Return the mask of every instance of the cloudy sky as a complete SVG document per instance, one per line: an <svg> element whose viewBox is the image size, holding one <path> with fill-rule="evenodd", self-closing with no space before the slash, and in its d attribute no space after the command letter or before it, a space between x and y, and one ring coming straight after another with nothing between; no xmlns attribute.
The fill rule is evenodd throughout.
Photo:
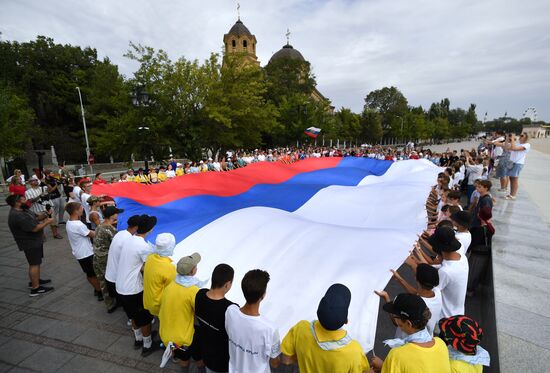
<svg viewBox="0 0 550 373"><path fill-rule="evenodd" d="M263 66L286 41L285 34L288 27L291 31L291 42L312 64L320 91L338 107L346 106L360 112L367 92L392 84L402 91L412 105L427 105L448 96L452 106L468 107L469 103L476 103L481 120L487 111L489 119L501 116L507 111L510 116L521 117L526 107L536 107L539 119L550 121L550 0L456 0L452 1L430 0L326 0L240 0L242 21L258 39L257 54ZM3 40L29 41L39 35L52 36L56 42L95 47L101 56L106 56L119 65L122 73L129 77L137 66L123 57L130 41L166 50L172 58L206 59L211 52L221 52L223 44L222 38L237 19L236 1L230 0L78 0L0 0L0 28Z"/></svg>

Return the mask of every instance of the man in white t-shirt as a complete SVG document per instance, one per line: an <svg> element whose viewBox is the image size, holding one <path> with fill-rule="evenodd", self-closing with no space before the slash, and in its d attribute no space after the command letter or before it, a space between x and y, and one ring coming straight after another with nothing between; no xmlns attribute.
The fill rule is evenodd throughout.
<svg viewBox="0 0 550 373"><path fill-rule="evenodd" d="M152 252L152 247L145 241L145 237L152 231L157 221L156 216L140 215L138 223L138 227L135 235L125 239L120 252L116 280L116 290L118 294L124 310L131 321L135 338L134 345L136 349L142 348L142 356L144 357L149 355L160 346L156 343L152 343L151 324L153 317L143 306L143 276L142 272L146 257Z"/></svg>
<svg viewBox="0 0 550 373"><path fill-rule="evenodd" d="M446 226L436 228L433 235L427 239L435 252L443 258L441 265L438 271L439 277L439 287L442 297L442 310L441 317L447 317L464 314L464 306L467 288L468 274L469 270L468 261L463 259L461 255L457 252L462 246L460 242L456 239L454 230Z"/></svg>
<svg viewBox="0 0 550 373"><path fill-rule="evenodd" d="M280 339L277 328L260 314L259 310L261 302L265 296L269 275L266 271L255 269L246 273L241 283L242 290L247 303L241 308L236 305L232 305L227 308L225 315L225 326L229 340L229 373L236 372L270 373L270 365L275 368L279 365L280 345Z"/></svg>
<svg viewBox="0 0 550 373"><path fill-rule="evenodd" d="M88 181L82 185L82 192L80 196L80 201L83 207L85 215L85 220L86 224L90 229L90 222L89 218L90 212L90 206L87 201L91 194L92 183Z"/></svg>
<svg viewBox="0 0 550 373"><path fill-rule="evenodd" d="M528 137L527 133L522 133L519 138L519 144L517 144L515 136L512 136L510 143L507 149L510 151L510 160L513 164L513 167L507 169L507 175L510 179L510 194L506 196L506 199L515 201L519 186L519 175L525 163L526 156L529 151L531 146L527 143Z"/></svg>
<svg viewBox="0 0 550 373"><path fill-rule="evenodd" d="M99 282L93 268L93 247L90 239L94 237L95 232L91 230L80 220L83 213L83 208L81 204L77 202L70 202L65 206L65 210L68 214L70 218L66 225L67 234L73 255L77 260L86 276L88 281L94 289L94 295L99 299L97 300L102 302L103 298Z"/></svg>
<svg viewBox="0 0 550 373"><path fill-rule="evenodd" d="M113 238L110 245L105 275L106 284L110 294L116 294L118 301L118 294L116 291L116 281L118 265L121 251L126 240L134 235L137 231L139 220L139 215L133 215L127 221L127 229L117 232Z"/></svg>

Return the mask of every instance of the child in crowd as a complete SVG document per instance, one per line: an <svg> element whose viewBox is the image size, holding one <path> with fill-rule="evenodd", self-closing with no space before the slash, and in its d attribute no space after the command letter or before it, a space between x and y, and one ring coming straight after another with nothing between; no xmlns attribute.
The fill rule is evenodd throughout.
<svg viewBox="0 0 550 373"><path fill-rule="evenodd" d="M176 269L172 262L171 258L175 245L175 238L173 234L169 233L162 233L156 236L155 247L155 251L148 256L144 266L143 275L143 288L144 286L143 300L144 308L148 310L153 316L158 316L159 312L161 297L164 290L176 277Z"/></svg>
<svg viewBox="0 0 550 373"><path fill-rule="evenodd" d="M439 277L438 270L430 265L423 263L421 263L416 266L416 273L415 273L417 285L415 288L407 282L396 270L390 270L393 274L393 278L397 280L405 289L409 294L417 294L422 297L422 298L430 310L432 316L428 322L427 327L428 332L433 335L435 327L440 317L442 305L441 293L438 287L439 283ZM390 302L389 296L385 298L384 292L377 292L375 293L384 298L386 302ZM397 336L405 337L399 327Z"/></svg>
<svg viewBox="0 0 550 373"><path fill-rule="evenodd" d="M406 338L397 338L384 341L391 349L385 360L375 357L371 361L374 370L384 373L404 372L411 373L451 373L449 354L444 342L439 337L434 337L427 331L426 326L432 315L424 300L419 295L403 293L397 296L394 301L384 304L383 309L391 315L395 323L405 334Z"/></svg>
<svg viewBox="0 0 550 373"><path fill-rule="evenodd" d="M351 292L347 287L341 284L333 284L329 288L319 304L317 311L318 320L310 321L302 320L292 327L282 341L281 348L283 355L283 364L297 363L301 373L331 372L336 373L358 373L370 371L369 363L359 343L351 338L342 327L348 323L348 310L351 299Z"/></svg>
<svg viewBox="0 0 550 373"><path fill-rule="evenodd" d="M228 306L236 304L225 298L225 296L232 286L234 275L234 271L232 267L226 264L219 264L213 269L211 284L211 289L200 289L195 298L195 308L196 328L195 333L199 333L199 340L202 358L207 372L228 372L229 368L229 342L227 333L225 327L225 314Z"/></svg>
<svg viewBox="0 0 550 373"><path fill-rule="evenodd" d="M484 366L490 366L490 357L488 352L479 345L483 335L483 331L476 321L466 316L458 315L448 318L444 318L439 321L440 337L448 346L451 369L453 373L482 373Z"/></svg>
<svg viewBox="0 0 550 373"><path fill-rule="evenodd" d="M260 305L266 294L267 285L270 278L267 272L256 268L246 273L241 283L242 290L247 303L241 308L236 305L230 305L227 309L225 316L225 327L229 340L229 372L247 372L270 373L270 365L274 368L279 367L280 340L277 328L263 316L260 315ZM252 354L246 351L253 351L258 353Z"/></svg>

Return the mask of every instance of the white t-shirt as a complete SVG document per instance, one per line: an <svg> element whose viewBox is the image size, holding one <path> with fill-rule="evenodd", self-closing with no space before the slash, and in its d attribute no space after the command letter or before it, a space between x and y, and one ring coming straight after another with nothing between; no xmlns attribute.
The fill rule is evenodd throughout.
<svg viewBox="0 0 550 373"><path fill-rule="evenodd" d="M510 161L517 164L524 164L525 162L526 155L530 150L530 145L529 143L520 144L520 143L515 146L524 147L525 150L519 151L511 151L510 154Z"/></svg>
<svg viewBox="0 0 550 373"><path fill-rule="evenodd" d="M225 326L229 339L229 373L245 373L249 372L262 373L271 373L269 362L270 358L276 358L281 353L280 348L280 338L276 327L262 316L251 316L243 314L237 305L232 305L227 308L225 315Z"/></svg>
<svg viewBox="0 0 550 373"><path fill-rule="evenodd" d="M464 232L456 232L455 234L455 238L461 243L461 247L457 252L461 255L462 259L466 257L466 252L468 249L471 243L472 238L471 237L471 233L468 231Z"/></svg>
<svg viewBox="0 0 550 373"><path fill-rule="evenodd" d="M107 263L105 275L105 279L111 282L115 283L116 281L117 272L120 255L121 250L123 245L127 238L131 237L133 235L127 230L122 230L124 231L117 232L113 238L110 245Z"/></svg>
<svg viewBox="0 0 550 373"><path fill-rule="evenodd" d="M434 297L430 298L422 297L425 302L427 306L430 310L432 315L427 325L428 332L433 335L435 327L440 319L441 312L442 308L442 298L440 289L437 287L433 288L434 293Z"/></svg>
<svg viewBox="0 0 550 373"><path fill-rule="evenodd" d="M468 276L468 261L463 258L456 261L443 260L442 264L438 271L440 280L439 287L442 297L442 308L441 317L448 317L456 315L464 315L464 306L467 288Z"/></svg>
<svg viewBox="0 0 550 373"><path fill-rule="evenodd" d="M166 173L167 178L174 178L176 176L175 171L176 170L167 170Z"/></svg>
<svg viewBox="0 0 550 373"><path fill-rule="evenodd" d="M468 185L474 185L475 180L480 179L482 175L483 171L483 165L481 164L478 164L474 165L470 165L466 167L468 172Z"/></svg>
<svg viewBox="0 0 550 373"><path fill-rule="evenodd" d="M77 202L81 203L80 196L82 189L78 186L74 186L72 192L75 198L69 197L69 202Z"/></svg>
<svg viewBox="0 0 550 373"><path fill-rule="evenodd" d="M80 201L83 207L85 213L86 223L90 223L89 217L90 211L90 206L87 201L88 199L91 195L84 192L83 192L80 197Z"/></svg>
<svg viewBox="0 0 550 373"><path fill-rule="evenodd" d="M66 229L70 245L72 249L73 254L77 260L85 258L93 255L93 247L90 239L88 235L90 231L86 226L86 225L79 220L70 220L66 222Z"/></svg>
<svg viewBox="0 0 550 373"><path fill-rule="evenodd" d="M144 263L142 256L149 252L149 244L140 236L131 236L124 241L120 254L116 279L116 289L119 294L124 295L132 295L137 294L143 291L143 277L141 271L141 269Z"/></svg>

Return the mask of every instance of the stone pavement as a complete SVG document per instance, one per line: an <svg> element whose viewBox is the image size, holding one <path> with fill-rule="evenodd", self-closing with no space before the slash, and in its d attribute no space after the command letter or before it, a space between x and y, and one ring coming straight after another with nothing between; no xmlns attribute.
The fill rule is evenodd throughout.
<svg viewBox="0 0 550 373"><path fill-rule="evenodd" d="M520 176L520 190L516 201L499 200L493 211L494 220L497 232L493 240L493 260L497 325L501 367L501 372L550 372L550 177L550 155L533 150L528 154L526 164ZM501 196L505 193L497 193Z"/></svg>

